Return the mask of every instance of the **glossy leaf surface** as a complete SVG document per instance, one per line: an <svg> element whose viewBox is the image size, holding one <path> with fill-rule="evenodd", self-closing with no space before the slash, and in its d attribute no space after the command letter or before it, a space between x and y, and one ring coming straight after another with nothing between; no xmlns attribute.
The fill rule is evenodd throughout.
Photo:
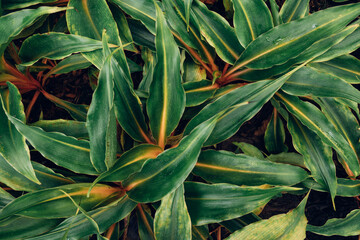
<svg viewBox="0 0 360 240"><path fill-rule="evenodd" d="M306 230L320 235L329 236L337 235L340 236L352 236L359 235L360 233L360 227L358 223L359 223L360 219L360 210L356 209L351 212L344 218L335 218L328 220L325 224L321 226L318 226L308 225Z"/></svg>
<svg viewBox="0 0 360 240"><path fill-rule="evenodd" d="M234 0L233 3L235 12L234 15L234 23L235 31L236 35L243 47L247 47L249 43L255 40L258 36L274 27L273 22L271 14L269 10L263 0Z"/></svg>
<svg viewBox="0 0 360 240"><path fill-rule="evenodd" d="M17 36L24 28L29 26L36 21L35 20L44 15L54 13L65 10L67 8L49 7L42 7L35 9L27 9L11 13L0 17L0 32L2 33L0 39L0 55L2 55L7 46L13 38Z"/></svg>
<svg viewBox="0 0 360 240"><path fill-rule="evenodd" d="M258 186L265 184L274 185L285 185L290 186L300 182L308 177L308 173L301 168L285 164L274 163L262 160L242 154L233 154L232 152L222 151L208 150L202 152L193 172L208 181L216 183L227 183L239 185Z"/></svg>
<svg viewBox="0 0 360 240"><path fill-rule="evenodd" d="M206 39L215 49L219 56L226 62L232 64L238 59L240 55L243 50L243 48L237 40L234 30L224 18L215 12L208 10L204 4L197 0L195 0L192 6L192 9L196 15L199 21L201 32Z"/></svg>
<svg viewBox="0 0 360 240"><path fill-rule="evenodd" d="M55 132L44 132L41 128L29 126L24 124L16 118L9 117L12 122L16 127L21 134L29 141L34 148L40 152L43 156L52 161L56 164L63 167L67 168L72 171L79 173L90 174L97 174L97 172L92 165L90 159L90 147L88 141L78 140L72 137L67 136L63 134Z"/></svg>
<svg viewBox="0 0 360 240"><path fill-rule="evenodd" d="M331 148L323 143L320 138L313 132L305 126L298 120L292 116L289 116L288 124L288 128L292 136L294 146L297 151L303 155L305 164L306 166L311 172L312 177L329 191L333 201L336 194L337 185L336 172L335 165L332 158L332 152Z"/></svg>
<svg viewBox="0 0 360 240"><path fill-rule="evenodd" d="M260 221L249 225L238 231L234 233L225 239L232 240L240 239L249 240L258 238L259 239L282 239L286 240L299 239L305 239L306 235L306 230L307 220L305 214L305 207L307 200L307 196L299 205L298 207L292 210L286 214L281 214L274 216L269 219Z"/></svg>
<svg viewBox="0 0 360 240"><path fill-rule="evenodd" d="M157 158L148 160L144 165L140 172L132 176L123 183L125 189L129 190L127 193L131 199L140 202L153 202L159 200L166 195L181 185L194 167L200 152L200 150L206 140L211 133L215 125L218 116L215 116L197 127L187 136L181 140L178 146L167 150L157 156Z"/></svg>
<svg viewBox="0 0 360 240"><path fill-rule="evenodd" d="M306 96L311 95L321 97L339 97L354 101L360 103L360 93L357 89L346 82L336 77L334 77L324 73L321 73L317 71L307 67L303 67L291 76L285 84L283 85L282 90L292 95L302 96Z"/></svg>
<svg viewBox="0 0 360 240"><path fill-rule="evenodd" d="M308 14L308 12L309 0L286 0L281 9L280 13L279 13L281 18L282 18L283 23L287 23L294 20L304 17Z"/></svg>
<svg viewBox="0 0 360 240"><path fill-rule="evenodd" d="M33 168L30 161L30 154L28 146L26 144L25 139L11 123L9 119L8 121L7 114L8 114L20 119L24 122L25 120L24 108L21 101L21 96L19 92L15 86L10 83L8 83L9 90L4 89L0 90L0 154L3 160L5 160L14 169L30 180L36 183L40 183L36 176Z"/></svg>
<svg viewBox="0 0 360 240"><path fill-rule="evenodd" d="M90 210L98 205L100 202L112 199L116 199L116 195L120 195L120 189L111 187L104 185L98 185L93 188L89 197L87 199L86 195L90 184L71 184L68 185L47 189L26 194L13 201L5 207L4 207L0 213L0 219L4 219L15 214L24 216L42 218L60 218L69 217L75 214L77 208L76 207L64 192L68 194L86 210Z"/></svg>
<svg viewBox="0 0 360 240"><path fill-rule="evenodd" d="M360 4L354 4L331 8L312 14L308 16L286 24L280 25L263 34L255 40L248 46L239 59L238 59L230 73L244 66L256 69L261 69L268 68L275 65L285 63L290 57L294 57L298 55L317 41L330 35L340 30L356 17L359 15L360 9ZM293 29L297 29L297 31L293 31Z"/></svg>
<svg viewBox="0 0 360 240"><path fill-rule="evenodd" d="M62 222L61 224L51 231L47 233L37 237L30 238L28 239L35 240L61 239L64 235L70 238L80 238L85 237L89 235L97 233L93 227L92 223L88 219L84 214L79 214L79 215L71 217ZM127 216L136 207L136 203L132 201L125 195L117 203L94 210L88 212L88 215L96 222L99 227L100 232L103 232L107 229L113 224L121 220Z"/></svg>
<svg viewBox="0 0 360 240"><path fill-rule="evenodd" d="M186 202L192 220L192 224L196 225L200 225L222 221L242 216L251 212L264 205L273 198L280 194L282 191L286 191L287 187L278 187L266 189L251 187L240 187L235 185L225 184L215 184L211 185L202 183L190 182L184 182Z"/></svg>
<svg viewBox="0 0 360 240"><path fill-rule="evenodd" d="M334 148L346 162L345 167L349 174L353 174L356 176L360 174L360 170L359 163L355 154L347 142L341 134L337 132L335 128L327 118L312 104L308 102L304 102L297 98L292 96L286 95L282 93L277 93L277 97L286 107L290 113L294 114L302 123L313 131L321 138L323 142Z"/></svg>
<svg viewBox="0 0 360 240"><path fill-rule="evenodd" d="M22 61L22 65L29 66L33 64L42 58L46 58L54 60L62 59L74 53L83 52L90 52L102 48L102 42L90 38L69 34L57 33L53 33L33 35L25 40L20 50L19 55Z"/></svg>
<svg viewBox="0 0 360 240"><path fill-rule="evenodd" d="M191 239L191 222L189 214L186 206L184 194L184 187L182 184L178 189L171 193L165 196L161 201L161 205L157 210L155 215L154 224L154 232L156 239Z"/></svg>
<svg viewBox="0 0 360 240"><path fill-rule="evenodd" d="M180 65L180 55L179 50L167 24L161 9L157 6L156 36L157 62L154 71L154 77L150 87L150 94L147 103L147 110L149 117L151 131L159 146L164 148L167 138L175 128L177 126L185 107L185 93L181 84Z"/></svg>

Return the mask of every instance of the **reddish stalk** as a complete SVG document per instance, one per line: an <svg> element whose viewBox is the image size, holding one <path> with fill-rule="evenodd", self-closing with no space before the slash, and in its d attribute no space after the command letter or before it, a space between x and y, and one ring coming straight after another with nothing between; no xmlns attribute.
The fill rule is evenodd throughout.
<svg viewBox="0 0 360 240"><path fill-rule="evenodd" d="M224 85L237 80L241 80L242 79L238 78L237 77L250 71L252 70L250 69L244 69L244 70L228 75L228 73L226 73L223 77L219 79L218 83L222 85Z"/></svg>
<svg viewBox="0 0 360 240"><path fill-rule="evenodd" d="M147 219L143 209L142 208L141 204L138 204L137 207L139 211L141 217L145 224L147 230L151 235L154 240L154 234L150 225Z"/></svg>
<svg viewBox="0 0 360 240"><path fill-rule="evenodd" d="M26 119L28 119L32 109L34 105L40 94L40 91L38 91L40 90L36 91L26 110Z"/></svg>
<svg viewBox="0 0 360 240"><path fill-rule="evenodd" d="M114 224L109 227L111 228L109 228L107 233L105 237L109 239L110 239L112 235L114 232L116 225L116 223L114 223Z"/></svg>
<svg viewBox="0 0 360 240"><path fill-rule="evenodd" d="M219 227L217 233L217 240L221 240L221 227Z"/></svg>

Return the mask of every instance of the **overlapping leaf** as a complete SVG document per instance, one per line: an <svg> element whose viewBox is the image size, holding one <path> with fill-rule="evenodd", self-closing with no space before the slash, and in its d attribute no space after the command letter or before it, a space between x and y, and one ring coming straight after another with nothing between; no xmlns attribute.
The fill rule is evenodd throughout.
<svg viewBox="0 0 360 240"><path fill-rule="evenodd" d="M264 138L266 149L271 153L279 153L287 151L288 147L284 144L285 142L285 131L283 123L279 116L279 115L276 109L274 109L274 110L269 123L265 132Z"/></svg>
<svg viewBox="0 0 360 240"><path fill-rule="evenodd" d="M180 65L180 55L179 50L171 33L166 22L160 7L157 6L156 38L157 62L154 71L154 78L150 87L150 94L147 103L147 110L149 117L151 131L159 146L164 148L166 143L166 139L177 126L185 107L185 93L181 84Z"/></svg>
<svg viewBox="0 0 360 240"><path fill-rule="evenodd" d="M9 90L0 89L0 157L4 160L14 169L28 179L36 183L40 184L40 183L36 176L33 168L30 161L30 154L28 146L26 144L25 139L11 123L9 119L8 121L7 114L8 114L17 118L24 122L25 120L24 108L21 101L21 96L19 92L15 86L10 83L8 83Z"/></svg>
<svg viewBox="0 0 360 240"><path fill-rule="evenodd" d="M242 154L234 154L230 152L224 151L207 150L202 152L194 170L194 173L199 176L210 182L219 183L227 183L239 185L258 186L265 184L274 185L286 185L290 186L300 182L307 178L308 176L307 172L301 168L285 164L274 163L262 160Z"/></svg>
<svg viewBox="0 0 360 240"><path fill-rule="evenodd" d="M309 6L309 0L287 0L283 5L279 14L282 19L283 22L286 23L304 17L308 14Z"/></svg>

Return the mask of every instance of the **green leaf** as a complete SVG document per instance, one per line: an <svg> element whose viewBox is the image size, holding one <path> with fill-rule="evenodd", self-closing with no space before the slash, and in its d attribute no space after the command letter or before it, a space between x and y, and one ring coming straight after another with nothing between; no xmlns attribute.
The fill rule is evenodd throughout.
<svg viewBox="0 0 360 240"><path fill-rule="evenodd" d="M59 120L41 120L31 124L31 126L41 127L44 131L49 132L59 132L64 134L68 136L72 136L76 138L88 138L88 132L86 128L85 122L82 122L70 120L57 119Z"/></svg>
<svg viewBox="0 0 360 240"><path fill-rule="evenodd" d="M314 61L319 62L327 61L340 56L346 54L350 53L356 50L360 47L360 39L359 41L360 35L360 30L359 26L360 22L358 21L354 23L356 24L350 25L356 27L356 30L339 43L335 45L326 52L314 60Z"/></svg>
<svg viewBox="0 0 360 240"><path fill-rule="evenodd" d="M183 86L185 91L186 97L186 107L190 107L199 105L203 103L208 99L212 97L217 89L218 88L214 85L213 85L211 81L205 80L200 80L202 81L190 82L184 83Z"/></svg>
<svg viewBox="0 0 360 240"><path fill-rule="evenodd" d="M186 206L184 194L184 187L182 184L178 189L171 193L165 196L161 201L161 205L157 210L155 215L154 224L154 231L156 239L191 239L191 222L189 214Z"/></svg>
<svg viewBox="0 0 360 240"><path fill-rule="evenodd" d="M305 168L304 160L302 156L302 155L296 153L290 152L288 153L272 154L265 159L272 162L291 164L292 165L294 165L299 166Z"/></svg>
<svg viewBox="0 0 360 240"><path fill-rule="evenodd" d="M40 183L36 176L33 168L30 161L30 154L28 146L26 144L24 136L21 135L7 117L8 114L15 117L20 119L23 122L25 122L24 108L21 101L21 96L17 88L12 84L8 82L8 90L4 89L0 89L0 156L2 156L11 167L24 176L28 179L40 185Z"/></svg>
<svg viewBox="0 0 360 240"><path fill-rule="evenodd" d="M66 178L60 174L56 173L52 170L36 162L32 162L32 166L34 169L36 176L41 184L40 185L31 181L16 171L0 156L0 166L1 164L0 173L0 182L5 184L13 189L17 191L33 191L69 184L74 182L70 179Z"/></svg>
<svg viewBox="0 0 360 240"><path fill-rule="evenodd" d="M107 37L104 30L103 36L104 52L104 58L106 58L104 64L99 73L98 84L93 94L87 117L86 126L89 132L90 144L90 159L95 169L99 172L103 172L111 167L116 159L117 139L116 121L114 107L114 74L111 67L111 60L110 49L108 49Z"/></svg>
<svg viewBox="0 0 360 240"><path fill-rule="evenodd" d="M256 147L255 146L245 142L235 142L231 143L238 147L244 154L249 156L252 157L262 160L264 159L263 153ZM237 151L236 153L238 153Z"/></svg>
<svg viewBox="0 0 360 240"><path fill-rule="evenodd" d="M260 35L266 32L274 27L272 17L270 12L263 0L234 0L233 3L235 12L234 15L234 24L236 36L243 47L246 47Z"/></svg>
<svg viewBox="0 0 360 240"><path fill-rule="evenodd" d="M339 78L323 73L317 71L311 68L307 67L303 67L291 76L282 87L282 90L289 94L293 95L302 96L306 96L331 97L339 97L354 101L360 104L360 92L354 87L343 80Z"/></svg>
<svg viewBox="0 0 360 240"><path fill-rule="evenodd" d="M7 10L17 9L20 8L25 8L34 5L42 3L50 3L58 1L56 0L20 0L22 1L16 0L7 0L7 1L3 3L3 8Z"/></svg>
<svg viewBox="0 0 360 240"><path fill-rule="evenodd" d="M273 198L281 194L281 192L292 188L282 187L276 187L267 189L263 189L254 187L240 187L235 185L225 184L215 184L211 185L202 183L192 182L185 182L185 191L186 203L192 220L192 224L196 225L200 225L227 220L242 216L251 212L262 206L263 206Z"/></svg>
<svg viewBox="0 0 360 240"><path fill-rule="evenodd" d="M232 233L240 229L241 229L250 224L261 220L262 219L253 213L250 213L239 218L225 221L218 223L220 224L226 228Z"/></svg>
<svg viewBox="0 0 360 240"><path fill-rule="evenodd" d="M47 233L37 237L29 238L29 240L38 240L61 239L67 232L67 236L69 239L73 238L78 239L93 234L97 233L93 227L91 222L87 218L84 214L80 214L69 218L64 221L54 229ZM113 204L88 212L88 214L98 225L101 233L109 228L113 224L121 220L129 214L136 207L136 203L132 201L125 195L117 202Z"/></svg>
<svg viewBox="0 0 360 240"><path fill-rule="evenodd" d="M271 67L275 65L282 64L300 54L314 43L339 31L360 14L360 4L347 4L349 5L340 6L326 9L312 14L303 18L293 21L289 23L280 25L265 33L260 36L249 45L236 62L234 66L225 76L229 75L241 68L245 66L256 69L263 69Z"/></svg>
<svg viewBox="0 0 360 240"><path fill-rule="evenodd" d="M131 33L135 43L138 45L143 46L148 48L152 51L156 51L155 44L155 37L140 21L133 19L127 19Z"/></svg>
<svg viewBox="0 0 360 240"><path fill-rule="evenodd" d="M236 37L235 31L223 17L217 13L208 9L204 4L197 0L195 0L192 6L192 9L197 17L200 25L201 33L206 39L215 49L220 58L226 62L232 64L238 59L243 49Z"/></svg>
<svg viewBox="0 0 360 240"><path fill-rule="evenodd" d="M190 16L191 8L193 1L194 0L186 0L184 1L185 7L185 16L187 27L188 31L190 27Z"/></svg>
<svg viewBox="0 0 360 240"><path fill-rule="evenodd" d="M328 74L339 78L346 81L346 82L351 83L357 84L360 83L360 60L350 55L344 55L325 62L310 63L309 66L316 69L317 70Z"/></svg>
<svg viewBox="0 0 360 240"><path fill-rule="evenodd" d="M72 184L38 191L29 193L17 198L5 207L4 207L0 213L0 218L1 220L14 215L20 215L29 217L44 218L60 218L69 217L75 214L77 208L63 191L72 197L75 201L79 202L79 205L86 210L91 210L99 205L99 202L111 201L119 197L120 193L120 189L104 185L97 185L93 188L89 197L86 196L90 184L86 183L82 184Z"/></svg>
<svg viewBox="0 0 360 240"><path fill-rule="evenodd" d="M204 67L194 62L194 60L190 57L186 56L185 60L183 64L183 81L185 84L190 82L194 82L201 81L205 79L206 79L206 71Z"/></svg>
<svg viewBox="0 0 360 240"><path fill-rule="evenodd" d="M360 144L359 139L360 137L359 122L348 107L331 98L321 98L318 102L321 108L325 115L333 124L337 130L346 140L354 153L357 155L358 159L360 159Z"/></svg>
<svg viewBox="0 0 360 240"><path fill-rule="evenodd" d="M137 50L133 43L133 40L129 26L126 18L125 15L118 6L112 5L111 5L110 9L111 11L118 28L119 34L119 36L121 40L122 45L130 45L125 48L128 49L128 50L136 52Z"/></svg>
<svg viewBox="0 0 360 240"><path fill-rule="evenodd" d="M45 58L56 60L62 59L74 53L83 52L90 52L102 48L102 42L89 38L70 34L58 33L52 32L54 33L39 34L33 35L25 40L20 50L19 55L22 61L22 66L28 66L32 65L40 59Z"/></svg>
<svg viewBox="0 0 360 240"><path fill-rule="evenodd" d="M360 225L358 224L360 220L360 209L357 209L352 211L344 218L334 218L327 221L324 225L320 226L318 226L308 225L306 230L320 235L329 236L337 235L338 236L355 236L360 234Z"/></svg>
<svg viewBox="0 0 360 240"><path fill-rule="evenodd" d="M347 197L355 197L360 195L360 180L354 180L341 178L337 178L337 183L336 196ZM307 179L300 184L299 187L305 187L309 189L312 189L317 191L328 192L328 189L311 179Z"/></svg>
<svg viewBox="0 0 360 240"><path fill-rule="evenodd" d="M145 210L140 206L142 205L138 205L136 210L138 226L138 230L139 236L141 240L154 240L154 233L153 229L154 221L153 217Z"/></svg>
<svg viewBox="0 0 360 240"><path fill-rule="evenodd" d="M93 184L101 181L108 182L120 182L126 179L131 175L141 170L142 167L147 160L152 158L156 158L158 154L162 153L162 149L158 146L147 144L142 144L144 145L139 145L124 153L110 169L102 174L97 178Z"/></svg>
<svg viewBox="0 0 360 240"><path fill-rule="evenodd" d="M277 154L276 153L286 152L288 149L286 145L285 144L285 131L283 123L276 110L275 108L271 117L270 121L267 126L264 137L265 145L266 149L271 153Z"/></svg>
<svg viewBox="0 0 360 240"><path fill-rule="evenodd" d="M199 124L225 109L227 110L218 121L218 122L213 132L205 144L206 146L218 143L230 137L237 132L241 125L246 121L252 118L273 95L296 69L292 70L294 71L289 72L278 79L274 81L274 80L261 81L238 88L222 96L202 109L188 124L185 130L185 134L189 133L195 127Z"/></svg>
<svg viewBox="0 0 360 240"><path fill-rule="evenodd" d="M102 39L102 33L105 28L109 39L109 43L114 44L120 46L121 42L117 25L114 19L106 1L104 0L93 1L85 0L81 1L75 0L70 0L68 4L69 8L66 13L66 18L69 30L71 34L79 35L94 39L101 41ZM84 57L94 64L98 69L101 69L103 62L103 58L101 50L99 50L89 53L83 53Z"/></svg>
<svg viewBox="0 0 360 240"><path fill-rule="evenodd" d="M63 11L67 8L49 7L40 7L36 9L27 9L14 12L0 17L0 32L2 33L0 37L0 55L2 55L6 48L13 38L20 34L23 29L29 26L35 22L41 16L62 11Z"/></svg>
<svg viewBox="0 0 360 240"><path fill-rule="evenodd" d="M2 188L0 188L0 209L1 209L9 203L15 199L15 197L14 197L9 193Z"/></svg>
<svg viewBox="0 0 360 240"><path fill-rule="evenodd" d="M52 102L57 106L64 109L70 114L73 119L80 121L86 121L87 112L88 110L88 106L83 104L76 104L60 99L53 95L46 92L47 91L42 91L42 93L46 98Z"/></svg>
<svg viewBox="0 0 360 240"><path fill-rule="evenodd" d="M287 23L306 16L308 13L309 0L286 0L282 7L280 12L280 16L282 19L283 23Z"/></svg>
<svg viewBox="0 0 360 240"><path fill-rule="evenodd" d="M85 69L91 66L92 64L80 54L75 54L66 58L60 62L47 73L44 78L46 78L52 74L63 74L82 69Z"/></svg>
<svg viewBox="0 0 360 240"><path fill-rule="evenodd" d="M198 226L194 226L193 224L192 229L192 239L197 240L206 240L210 239L213 240L209 233L208 225Z"/></svg>
<svg viewBox="0 0 360 240"><path fill-rule="evenodd" d="M306 166L311 172L312 177L320 184L325 187L330 192L333 202L336 195L337 183L336 176L336 172L335 165L332 158L332 152L331 148L323 143L320 138L313 132L305 126L298 120L290 115L289 114L288 124L288 128L291 134L293 142L294 147L297 151L303 155L305 164Z"/></svg>
<svg viewBox="0 0 360 240"><path fill-rule="evenodd" d="M67 136L63 134L55 132L46 132L39 128L26 125L19 120L13 117L8 116L11 122L15 125L18 130L30 143L33 147L37 150L46 158L58 165L67 168L72 171L79 173L90 174L99 174L92 165L90 159L90 149L89 142L82 140L78 140L72 137Z"/></svg>
<svg viewBox="0 0 360 240"><path fill-rule="evenodd" d="M119 6L121 9L133 18L141 21L151 33L155 34L156 32L155 27L156 17L155 2L157 2L158 1L150 0L132 0L131 3L126 1L118 0L112 0L112 2Z"/></svg>
<svg viewBox="0 0 360 240"><path fill-rule="evenodd" d="M269 0L270 6L271 11L273 20L275 26L277 26L283 23L281 18L279 14L279 7L277 3L276 4L276 0Z"/></svg>
<svg viewBox="0 0 360 240"><path fill-rule="evenodd" d="M10 219L6 224L2 223L0 227L0 238L3 240L12 240L27 239L30 237L36 236L43 233L51 230L61 223L63 219L40 219L25 217L15 217L15 219Z"/></svg>
<svg viewBox="0 0 360 240"><path fill-rule="evenodd" d="M344 138L335 128L331 123L321 112L321 111L312 104L308 102L304 102L296 97L277 92L276 98L281 100L290 113L297 117L302 123L316 133L320 137L322 141L335 149L345 161L345 169L347 169L348 174L356 176L360 175L360 169L356 154L353 151L346 140Z"/></svg>
<svg viewBox="0 0 360 240"><path fill-rule="evenodd" d="M215 115L214 117L203 123L193 130L189 135L182 139L177 147L166 150L155 158L147 161L140 172L133 175L125 181L123 182L123 186L128 190L127 193L131 199L140 202L154 202L159 200L172 191L181 185L192 170L200 153L200 150L206 140L211 133L215 125L218 115Z"/></svg>
<svg viewBox="0 0 360 240"><path fill-rule="evenodd" d="M235 154L231 152L223 151L208 150L202 152L193 172L208 181L216 183L227 183L239 185L258 186L265 184L274 185L281 185L290 186L305 180L308 176L307 172L301 168L285 164L276 163L265 161L249 156L242 154Z"/></svg>
<svg viewBox="0 0 360 240"><path fill-rule="evenodd" d="M164 148L166 143L166 139L177 126L185 107L185 93L181 84L180 65L180 55L179 50L162 13L161 9L157 6L156 38L157 62L154 71L154 78L150 87L150 94L147 103L147 109L149 117L151 131L159 146Z"/></svg>
<svg viewBox="0 0 360 240"><path fill-rule="evenodd" d="M305 214L305 207L307 200L307 195L304 200L297 207L286 214L282 214L276 215L266 220L262 220L258 222L251 224L236 232L230 235L226 240L231 240L242 239L246 240L259 239L267 239L271 240L280 239L288 240L297 239L306 239L306 230L307 220Z"/></svg>
<svg viewBox="0 0 360 240"><path fill-rule="evenodd" d="M141 91L149 92L150 86L153 79L154 73L154 69L156 62L156 54L151 51L151 50L147 48L143 48L141 55L144 62L143 71L143 77L139 85L138 90L143 90Z"/></svg>

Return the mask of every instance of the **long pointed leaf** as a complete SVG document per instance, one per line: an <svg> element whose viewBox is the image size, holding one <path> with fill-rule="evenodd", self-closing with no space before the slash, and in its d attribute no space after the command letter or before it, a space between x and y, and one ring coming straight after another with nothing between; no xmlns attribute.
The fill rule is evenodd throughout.
<svg viewBox="0 0 360 240"><path fill-rule="evenodd" d="M335 128L327 118L322 114L320 110L310 103L302 101L296 97L277 92L276 97L285 105L289 112L293 114L306 126L316 133L322 140L322 141L335 149L345 161L344 166L347 171L350 175L358 176L360 173L360 168L358 160L356 155L351 148L348 143L344 138Z"/></svg>
<svg viewBox="0 0 360 240"><path fill-rule="evenodd" d="M21 101L21 96L17 88L12 84L8 83L9 90L0 90L0 155L5 159L8 164L12 166L15 170L23 175L27 178L36 183L40 184L40 183L36 176L33 168L30 161L30 154L28 146L26 144L24 136L22 136L11 122L7 119L7 114L19 118L23 122L25 122L24 108Z"/></svg>
<svg viewBox="0 0 360 240"><path fill-rule="evenodd" d="M162 199L160 207L156 211L154 222L154 232L156 239L191 239L191 222L189 214L186 206L184 194L184 187L182 184L178 189L171 193L167 195Z"/></svg>
<svg viewBox="0 0 360 240"><path fill-rule="evenodd" d="M255 40L258 36L274 27L273 22L271 14L269 10L263 0L234 0L233 3L235 12L234 15L234 22L235 32L239 40L243 47L246 47L251 42Z"/></svg>
<svg viewBox="0 0 360 240"><path fill-rule="evenodd" d="M309 0L286 0L281 9L280 13L280 17L281 17L283 22L286 23L306 16L308 13Z"/></svg>
<svg viewBox="0 0 360 240"><path fill-rule="evenodd" d="M182 140L177 147L169 149L160 154L157 158L148 160L144 165L141 171L127 179L123 184L130 198L140 202L153 202L159 200L166 195L181 185L194 167L200 152L202 146L214 128L218 116L216 115L193 130L189 135L182 139Z"/></svg>
<svg viewBox="0 0 360 240"><path fill-rule="evenodd" d="M157 63L154 70L154 78L150 87L150 93L147 104L147 109L150 121L150 128L159 146L164 147L166 143L166 139L177 126L185 107L185 93L181 84L180 65L180 55L179 50L174 40L161 10L157 5L156 39L157 59Z"/></svg>

